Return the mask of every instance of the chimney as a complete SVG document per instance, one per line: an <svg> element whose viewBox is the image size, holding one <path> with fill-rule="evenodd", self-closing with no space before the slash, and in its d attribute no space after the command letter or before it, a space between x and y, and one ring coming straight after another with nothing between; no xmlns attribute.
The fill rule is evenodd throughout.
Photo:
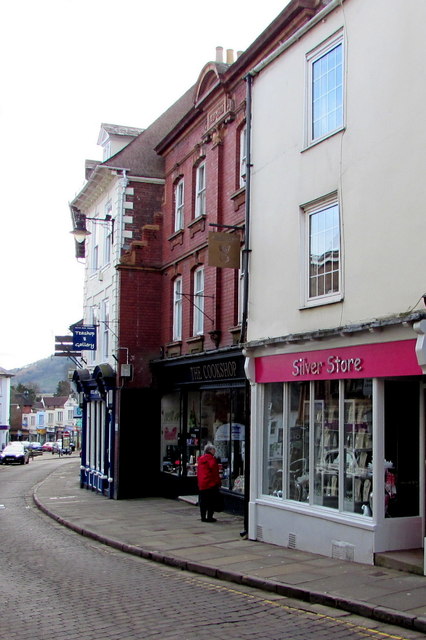
<svg viewBox="0 0 426 640"><path fill-rule="evenodd" d="M219 46L217 46L216 49L216 62L219 63L223 63L223 47Z"/></svg>
<svg viewBox="0 0 426 640"><path fill-rule="evenodd" d="M234 51L231 49L227 49L226 52L226 63L230 65L233 64L234 60Z"/></svg>

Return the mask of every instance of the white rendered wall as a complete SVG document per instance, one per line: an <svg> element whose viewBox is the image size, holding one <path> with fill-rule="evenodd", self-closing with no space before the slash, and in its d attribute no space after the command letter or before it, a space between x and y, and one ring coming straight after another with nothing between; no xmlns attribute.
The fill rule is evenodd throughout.
<svg viewBox="0 0 426 640"><path fill-rule="evenodd" d="M346 0L343 4L255 77L253 84L253 107L250 290L248 340L345 325L425 307L420 299L425 290L426 253L424 249L426 221L422 206L426 196L426 181L423 176L426 151L426 129L422 125L426 91L423 75L423 31L426 20L426 4L421 0L410 0L409 5L398 0ZM300 266L303 258L300 243L300 206L334 191L338 192L342 210L342 258L344 278L344 302L308 309L300 309ZM305 54L340 29L344 29L346 53L346 130L305 150Z"/></svg>

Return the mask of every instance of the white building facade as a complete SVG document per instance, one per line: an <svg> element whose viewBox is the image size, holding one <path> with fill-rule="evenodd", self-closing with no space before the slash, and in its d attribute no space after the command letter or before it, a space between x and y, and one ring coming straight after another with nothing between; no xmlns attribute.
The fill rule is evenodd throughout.
<svg viewBox="0 0 426 640"><path fill-rule="evenodd" d="M249 207L251 253L246 371L252 384L252 462L249 538L370 564L379 551L422 548L425 529L425 418L423 373L416 354L416 340L423 327L426 261L423 243L426 232L426 217L421 209L426 195L424 174L426 131L421 124L426 97L421 46L426 7L423 1L374 0L331 1L251 73L249 87L252 110L249 155L251 197Z"/></svg>
<svg viewBox="0 0 426 640"><path fill-rule="evenodd" d="M9 441L10 411L10 395L11 379L13 374L0 367L0 452Z"/></svg>

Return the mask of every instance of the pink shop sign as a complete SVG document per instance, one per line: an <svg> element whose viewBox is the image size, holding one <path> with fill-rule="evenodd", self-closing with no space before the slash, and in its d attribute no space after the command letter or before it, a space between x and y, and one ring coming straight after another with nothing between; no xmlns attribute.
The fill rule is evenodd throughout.
<svg viewBox="0 0 426 640"><path fill-rule="evenodd" d="M422 375L422 371L417 362L415 351L416 340L406 340L386 343L371 344L324 350L303 352L259 357L255 359L256 381L260 383L293 381L385 377L390 376L399 376Z"/></svg>

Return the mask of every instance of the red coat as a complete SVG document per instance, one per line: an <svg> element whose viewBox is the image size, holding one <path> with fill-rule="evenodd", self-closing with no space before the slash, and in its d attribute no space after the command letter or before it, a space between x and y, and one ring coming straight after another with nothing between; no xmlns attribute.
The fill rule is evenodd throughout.
<svg viewBox="0 0 426 640"><path fill-rule="evenodd" d="M206 453L198 458L197 463L197 478L199 490L209 489L221 485L221 481L219 471L219 466L216 458L210 453Z"/></svg>

